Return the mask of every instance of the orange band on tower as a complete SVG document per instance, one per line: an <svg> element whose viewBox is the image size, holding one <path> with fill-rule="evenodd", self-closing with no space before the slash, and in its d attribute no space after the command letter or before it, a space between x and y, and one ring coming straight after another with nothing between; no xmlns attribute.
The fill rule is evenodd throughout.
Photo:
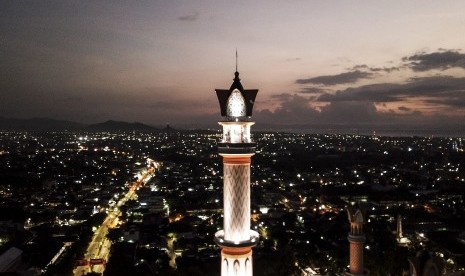
<svg viewBox="0 0 465 276"><path fill-rule="evenodd" d="M247 164L251 163L251 157L249 156L223 156L223 163L226 164Z"/></svg>
<svg viewBox="0 0 465 276"><path fill-rule="evenodd" d="M252 251L252 247L239 247L235 248L231 247L223 247L222 249L222 253L230 255L242 255L247 254Z"/></svg>

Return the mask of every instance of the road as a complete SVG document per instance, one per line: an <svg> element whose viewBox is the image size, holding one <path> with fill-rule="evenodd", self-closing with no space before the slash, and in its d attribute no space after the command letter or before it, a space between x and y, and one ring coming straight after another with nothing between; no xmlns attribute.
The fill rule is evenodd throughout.
<svg viewBox="0 0 465 276"><path fill-rule="evenodd" d="M174 248L174 244L175 238L167 238L167 245L169 253L169 259L170 257L169 263L170 267L174 268L175 269L177 268L176 261L176 256Z"/></svg>
<svg viewBox="0 0 465 276"><path fill-rule="evenodd" d="M88 261L91 259L103 259L105 263L108 261L111 247L111 241L106 238L109 229L118 226L118 218L121 213L119 207L123 206L128 200L137 198L136 192L138 188L148 182L153 175L155 169L144 170L137 181L132 183L128 191L123 198L119 200L116 206L107 216L101 225L95 231L91 241L89 244L84 257ZM98 265L79 266L74 271L74 276L81 276L91 272L103 273L106 267L102 264L96 264Z"/></svg>

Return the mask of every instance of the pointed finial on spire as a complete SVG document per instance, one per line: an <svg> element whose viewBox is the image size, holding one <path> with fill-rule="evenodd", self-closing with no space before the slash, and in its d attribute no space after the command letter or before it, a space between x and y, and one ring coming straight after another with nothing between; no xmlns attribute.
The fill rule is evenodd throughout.
<svg viewBox="0 0 465 276"><path fill-rule="evenodd" d="M236 72L238 72L238 58L237 47L236 50Z"/></svg>

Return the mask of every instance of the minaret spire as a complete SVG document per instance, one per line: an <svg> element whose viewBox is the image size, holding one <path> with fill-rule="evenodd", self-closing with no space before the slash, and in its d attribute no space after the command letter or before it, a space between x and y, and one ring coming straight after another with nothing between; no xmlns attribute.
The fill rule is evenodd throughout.
<svg viewBox="0 0 465 276"><path fill-rule="evenodd" d="M238 72L238 58L237 47L236 49L236 70L234 71Z"/></svg>

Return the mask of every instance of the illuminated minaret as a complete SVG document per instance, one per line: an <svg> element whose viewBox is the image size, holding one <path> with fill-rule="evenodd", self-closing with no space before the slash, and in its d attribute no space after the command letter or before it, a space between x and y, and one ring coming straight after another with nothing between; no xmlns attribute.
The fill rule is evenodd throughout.
<svg viewBox="0 0 465 276"><path fill-rule="evenodd" d="M259 237L258 233L250 229L251 222L250 201L250 168L251 158L255 153L255 145L250 136L250 127L254 124L251 120L253 105L259 89L249 90L243 90L236 67L235 78L229 90L215 89L220 106L222 119L219 123L223 128L222 140L218 144L218 150L223 159L224 205L224 219L223 230L218 231L215 235L215 241L221 248L221 276L228 276L237 275L252 276L252 249L258 242Z"/></svg>
<svg viewBox="0 0 465 276"><path fill-rule="evenodd" d="M350 225L350 231L348 237L350 244L350 266L348 275L367 275L368 273L364 268L364 262L363 249L366 238L363 232L364 215L360 209L351 208L347 208Z"/></svg>
<svg viewBox="0 0 465 276"><path fill-rule="evenodd" d="M399 214L397 218L397 239L400 240L403 238L402 223L402 216Z"/></svg>

